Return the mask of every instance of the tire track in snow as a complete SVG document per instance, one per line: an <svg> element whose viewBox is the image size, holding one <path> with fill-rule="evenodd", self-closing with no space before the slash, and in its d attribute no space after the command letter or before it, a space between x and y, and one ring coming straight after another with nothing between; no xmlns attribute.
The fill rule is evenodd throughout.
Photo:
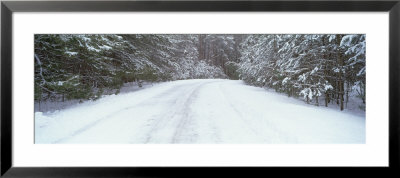
<svg viewBox="0 0 400 178"><path fill-rule="evenodd" d="M194 87L182 91L176 90L178 95L188 93L181 98L177 97L175 100L175 105L171 108L177 108L173 111L168 111L164 116L159 118L147 135L145 142L146 143L154 142L155 139L159 139L160 133L169 127L167 126L174 127L170 129L174 129L172 133L164 133L166 134L170 134L170 139L169 137L171 143L178 143L188 124L190 117L190 106L193 101L197 95L196 94L201 87L205 85L220 81L213 81L211 82L206 82L199 84ZM169 138L164 138L166 139L161 142L165 142ZM156 143L160 143L157 140ZM193 141L193 138L190 139Z"/></svg>
<svg viewBox="0 0 400 178"><path fill-rule="evenodd" d="M127 111L131 109L135 109L138 105L142 104L152 98L158 98L167 94L180 88L184 87L184 84L180 84L182 85L178 85L160 93L154 96L150 97L142 102L136 103L135 104L121 109L113 112L94 121L80 128L73 132L69 135L65 137L58 139L57 140L52 142L54 144L61 143L73 137L77 136L82 133L89 130L90 129L101 123L110 119L114 117L111 117L121 112L123 112Z"/></svg>
<svg viewBox="0 0 400 178"><path fill-rule="evenodd" d="M236 114L241 120L247 128L256 135L258 136L262 136L262 134L261 134L248 123L250 123L248 119L243 115L241 111L239 111L233 104L233 100L228 97L227 96L227 91L221 87L221 83L220 85L218 85L219 90L222 96L228 105ZM263 137L260 138L264 141L268 141Z"/></svg>
<svg viewBox="0 0 400 178"><path fill-rule="evenodd" d="M183 131L187 131L188 128L187 127L191 120L189 120L193 118L188 116L190 116L190 107L194 101L198 96L198 93L200 89L206 85L212 84L218 82L222 82L220 81L211 81L213 82L209 82L201 84L194 89L186 100L184 106L181 110L183 113L182 117L181 117L176 129L173 137L171 142L174 143L178 143L182 141L182 136L183 133L186 133ZM196 139L192 137L194 136L192 135L188 138L190 138L189 142L192 142ZM189 140L183 140L183 141L187 141ZM195 135L198 133L194 133Z"/></svg>
<svg viewBox="0 0 400 178"><path fill-rule="evenodd" d="M229 91L224 88L220 85L219 86L222 92L223 90L222 94L224 97L228 102L230 106L240 117L245 124L243 125L245 125L256 134L260 136L267 142L271 141L267 139L266 139L264 134L260 133L261 132L251 126L251 123L255 122L251 120L250 120L243 116L242 111L237 108L233 103L238 103L233 101L232 97L228 97L227 94L230 93ZM280 130L272 123L266 119L265 119L262 121L268 123L268 128L270 128L270 131L274 133L282 138L288 139L292 141L290 142L297 142L297 139L285 133ZM248 111L244 113L257 113L257 111L255 110L243 103L242 108L247 110ZM259 118L257 117L251 117L254 118Z"/></svg>
<svg viewBox="0 0 400 178"><path fill-rule="evenodd" d="M153 142L154 138L155 140L155 135L159 133L158 132L164 128L166 128L171 121L178 112L179 110L172 111L168 110L167 109L166 113L160 113L160 115L158 115L155 123L152 123L153 127L149 130L145 139L144 143L148 143ZM172 105L173 108L177 108L175 107L181 108L181 103L182 98L179 97L180 92L181 91L176 89L173 91L177 93L174 94L179 96L175 97L174 97L173 101L174 105ZM187 93L185 92L189 89L185 89L183 93Z"/></svg>
<svg viewBox="0 0 400 178"><path fill-rule="evenodd" d="M120 110L116 111L93 122L88 124L81 128L75 131L71 134L65 137L59 139L51 143L54 143L52 144L61 143L71 138L80 134L97 125L102 122L111 118L113 117L110 117L122 111L129 110L129 108L132 108L133 106L130 107L126 107Z"/></svg>
<svg viewBox="0 0 400 178"><path fill-rule="evenodd" d="M189 121L190 116L189 118L190 112L189 114L190 108L190 106L193 102L196 97L197 99L197 93L200 88L205 85L210 83L204 83L206 84L202 84L194 89L186 100L184 104L182 109L179 111L183 112L181 113L181 117L173 136L171 143L175 143L179 142L179 136L180 138L182 134L185 129L185 127ZM191 139L191 141L196 138L190 137Z"/></svg>

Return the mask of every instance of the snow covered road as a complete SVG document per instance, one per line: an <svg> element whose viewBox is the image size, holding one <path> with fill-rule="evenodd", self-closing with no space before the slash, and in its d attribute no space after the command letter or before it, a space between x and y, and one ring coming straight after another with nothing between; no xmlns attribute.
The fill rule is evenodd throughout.
<svg viewBox="0 0 400 178"><path fill-rule="evenodd" d="M150 143L168 144L173 143L226 143L230 144L253 143L365 143L365 115L342 112L322 106L318 107L304 104L301 100L291 98L260 88L245 85L242 81L215 79L205 79L203 80L186 80L161 83L149 88L138 91L116 95L106 96L96 101L89 101L70 108L50 113L35 112L35 143L73 143L90 144L95 143L108 144L135 143L133 144Z"/></svg>

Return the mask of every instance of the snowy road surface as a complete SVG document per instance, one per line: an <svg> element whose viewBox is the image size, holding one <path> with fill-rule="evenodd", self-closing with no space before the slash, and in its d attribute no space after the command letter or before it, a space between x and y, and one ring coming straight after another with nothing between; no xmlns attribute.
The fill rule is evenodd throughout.
<svg viewBox="0 0 400 178"><path fill-rule="evenodd" d="M300 100L291 98L260 88L245 85L242 81L215 79L205 79L203 80L186 80L161 83L149 88L134 92L116 95L106 96L96 101L89 101L70 108L50 113L35 112L35 143L80 143L85 144L99 143L104 144L119 143L158 143L162 144L177 143L230 143L234 144L247 143L365 143L365 115L346 113L334 109L309 105Z"/></svg>

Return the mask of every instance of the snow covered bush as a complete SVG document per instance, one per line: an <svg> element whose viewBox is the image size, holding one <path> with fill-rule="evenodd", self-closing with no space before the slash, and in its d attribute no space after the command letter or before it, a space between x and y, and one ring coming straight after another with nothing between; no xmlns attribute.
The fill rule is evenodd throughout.
<svg viewBox="0 0 400 178"><path fill-rule="evenodd" d="M366 71L365 60L366 36L359 34L346 35L342 34L256 34L252 35L194 34L137 34L133 35L125 34L116 35L110 34L99 35L83 34L70 35L35 35L35 97L37 101L49 99L81 98L86 99L93 98L98 90L118 90L124 83L138 81L155 82L173 80L216 78L240 79L251 85L272 88L293 97L302 97L307 102L313 102L319 106L319 99L325 99L325 105L336 102L343 109L344 103L348 101L349 93L354 93L365 102L365 77Z"/></svg>
<svg viewBox="0 0 400 178"><path fill-rule="evenodd" d="M286 93L290 96L302 96L307 103L313 100L319 106L319 98L324 98L326 107L331 102L336 101L343 110L344 102L348 101L348 93L351 92L352 86L357 85L360 98L365 98L365 35L343 35L339 34L335 35L321 35L317 34L307 35L247 35L240 48L241 56L238 69L240 78L247 83L258 86L264 86L275 89L276 91Z"/></svg>

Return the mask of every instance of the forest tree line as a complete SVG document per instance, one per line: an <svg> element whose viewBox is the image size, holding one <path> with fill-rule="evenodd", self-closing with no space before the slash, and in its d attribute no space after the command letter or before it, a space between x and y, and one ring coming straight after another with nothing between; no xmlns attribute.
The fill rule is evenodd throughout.
<svg viewBox="0 0 400 178"><path fill-rule="evenodd" d="M158 34L114 35L109 34L95 35L79 35L75 34L67 35L43 35L35 35L35 101L43 101L47 100L60 101L72 99L98 99L107 91L118 93L124 83L143 81L153 82L190 79L219 78L239 79L251 85L272 88L293 97L303 97L306 102L320 105L319 98L323 98L324 104L335 103L343 110L349 98L349 93L355 93L365 104L365 35L351 34L320 35L316 34L309 35L303 34L298 35L262 34L247 35L241 34L227 35L205 34L193 34L165 35Z"/></svg>

